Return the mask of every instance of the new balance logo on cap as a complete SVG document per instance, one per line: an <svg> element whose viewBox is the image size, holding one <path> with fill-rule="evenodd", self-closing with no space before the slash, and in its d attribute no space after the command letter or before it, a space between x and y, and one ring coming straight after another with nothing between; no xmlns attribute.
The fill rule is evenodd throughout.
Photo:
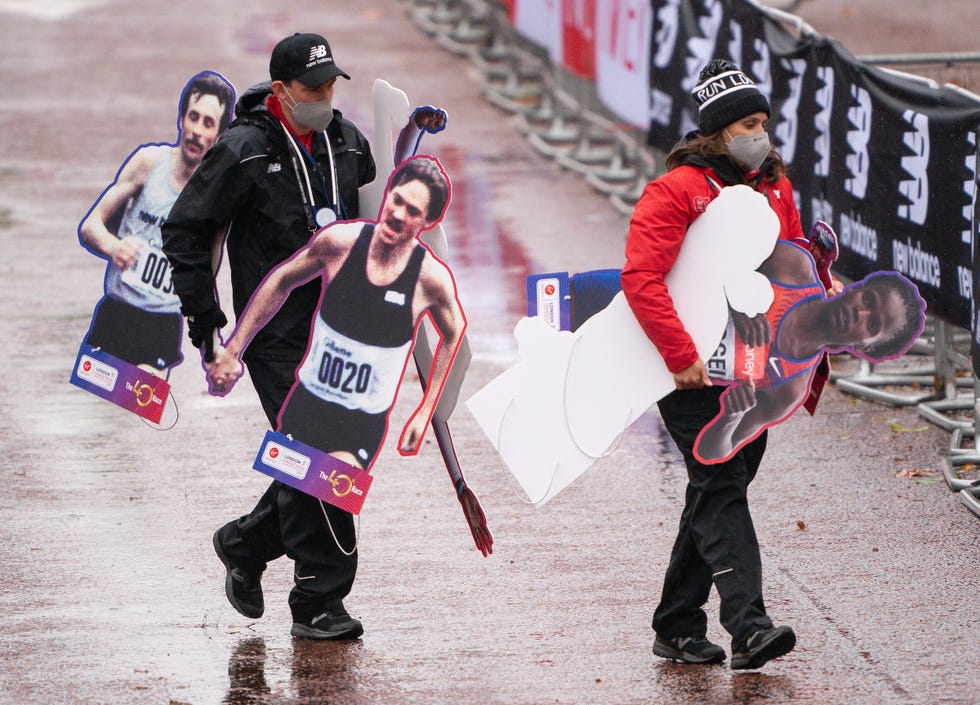
<svg viewBox="0 0 980 705"><path fill-rule="evenodd" d="M322 45L316 45L311 47L309 57L310 64L316 60L321 59L328 56L327 50L325 46L321 44Z"/></svg>

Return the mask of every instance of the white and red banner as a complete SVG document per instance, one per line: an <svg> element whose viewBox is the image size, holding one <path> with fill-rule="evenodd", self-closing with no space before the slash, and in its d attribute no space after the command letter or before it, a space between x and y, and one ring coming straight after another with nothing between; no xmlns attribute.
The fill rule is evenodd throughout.
<svg viewBox="0 0 980 705"><path fill-rule="evenodd" d="M650 94L649 61L652 19L649 0L596 0L596 61L595 70L598 97L609 110L625 121L645 129L649 127L649 98Z"/></svg>
<svg viewBox="0 0 980 705"><path fill-rule="evenodd" d="M507 5L514 28L521 36L546 50L551 61L578 76L596 81L598 96L605 106L619 118L641 128L649 127L649 61L652 20L651 6L648 0L511 0Z"/></svg>
<svg viewBox="0 0 980 705"><path fill-rule="evenodd" d="M561 64L563 59L561 13L563 0L514 0L513 6L512 21L516 30L521 36L547 50L550 60L554 63Z"/></svg>
<svg viewBox="0 0 980 705"><path fill-rule="evenodd" d="M586 79L595 79L596 47L595 43L596 27L596 13L597 5L602 4L602 0L562 0L561 24L562 64L571 73Z"/></svg>

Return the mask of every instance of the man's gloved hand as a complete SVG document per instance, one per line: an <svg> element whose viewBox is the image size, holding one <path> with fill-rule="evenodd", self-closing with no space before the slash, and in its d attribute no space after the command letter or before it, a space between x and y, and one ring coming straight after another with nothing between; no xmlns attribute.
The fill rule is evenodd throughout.
<svg viewBox="0 0 980 705"><path fill-rule="evenodd" d="M214 332L227 324L227 318L219 307L215 306L202 313L187 316L189 338L194 346L202 351L204 362L209 363L214 360Z"/></svg>

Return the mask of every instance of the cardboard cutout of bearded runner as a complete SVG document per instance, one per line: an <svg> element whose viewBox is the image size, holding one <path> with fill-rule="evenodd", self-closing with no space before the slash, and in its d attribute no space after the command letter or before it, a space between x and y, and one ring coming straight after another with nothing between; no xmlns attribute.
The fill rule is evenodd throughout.
<svg viewBox="0 0 980 705"><path fill-rule="evenodd" d="M810 244L778 240L779 222L763 197L746 186L725 187L689 229L679 255L666 280L672 300L714 382L729 386L721 397L721 413L701 430L693 452L703 464L721 463L768 428L785 420L806 402L811 411L820 385L813 383L827 353L848 352L875 363L905 354L924 326L925 304L914 284L898 273L880 271L845 287L840 294L828 298L822 278L836 254L836 239L827 225L814 228ZM539 506L551 499L599 459L613 450L631 423L676 386L662 357L638 324L622 293L613 293L607 283L597 291L612 302L585 321L572 321L572 330L557 330L542 316L522 318L515 330L521 360L469 399L466 404L530 500ZM584 300L578 308L591 313L592 307ZM818 254L820 271L811 252Z"/></svg>

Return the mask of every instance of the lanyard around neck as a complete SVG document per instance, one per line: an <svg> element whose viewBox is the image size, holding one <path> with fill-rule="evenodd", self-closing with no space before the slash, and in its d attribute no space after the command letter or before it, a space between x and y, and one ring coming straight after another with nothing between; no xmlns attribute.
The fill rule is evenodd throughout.
<svg viewBox="0 0 980 705"><path fill-rule="evenodd" d="M309 171L306 162L305 150L303 150L283 123L283 128L293 152L291 156L295 173L305 207L308 226L312 232L320 225L316 217L315 198ZM338 194L337 176L333 152L328 139L324 130L323 136L325 141L331 175L331 199L329 205L334 212L336 217L340 217L339 209L340 205ZM302 175L299 173L302 166ZM327 185L323 184L325 191Z"/></svg>

